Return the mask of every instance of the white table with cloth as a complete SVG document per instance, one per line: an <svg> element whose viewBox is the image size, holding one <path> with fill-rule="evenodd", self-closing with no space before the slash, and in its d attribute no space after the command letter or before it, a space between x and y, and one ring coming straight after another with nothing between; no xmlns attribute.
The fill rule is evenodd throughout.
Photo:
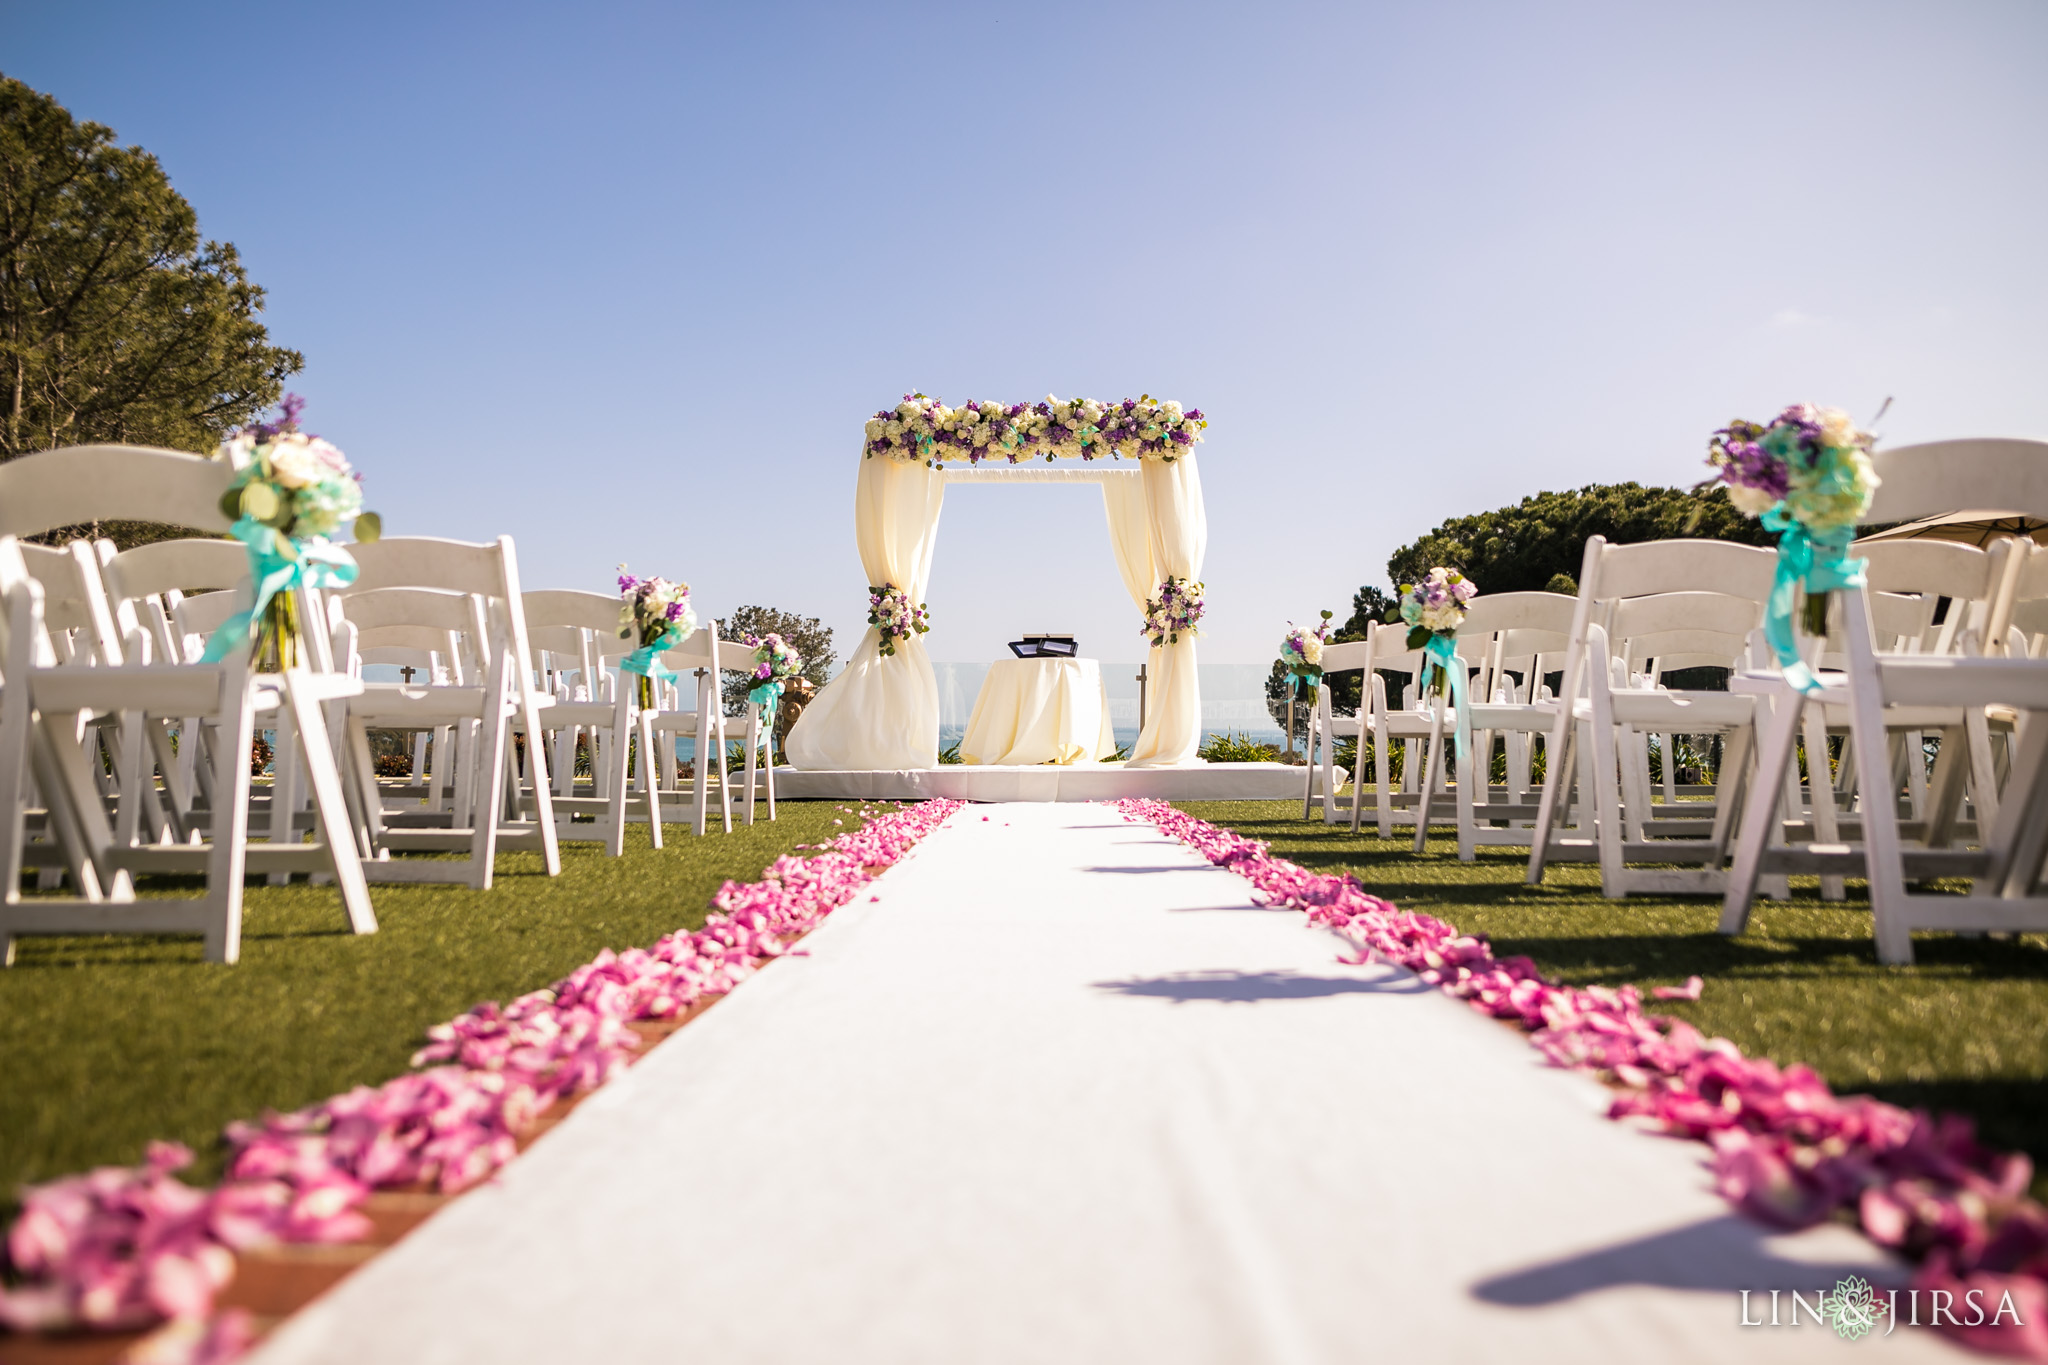
<svg viewBox="0 0 2048 1365"><path fill-rule="evenodd" d="M1091 659L1051 658L1017 658L993 662L981 688L959 749L963 762L978 765L1074 764L1113 757L1116 747L1098 662Z"/></svg>

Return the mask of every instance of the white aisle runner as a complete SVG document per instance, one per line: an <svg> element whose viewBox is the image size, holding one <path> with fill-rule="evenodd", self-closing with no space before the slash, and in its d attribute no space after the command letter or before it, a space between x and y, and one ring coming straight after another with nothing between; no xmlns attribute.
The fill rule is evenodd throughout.
<svg viewBox="0 0 2048 1365"><path fill-rule="evenodd" d="M290 1322L254 1357L263 1364L686 1362L899 1365L1263 1362L1805 1359L1844 1346L1823 1326L1741 1328L1736 1288L1829 1290L1843 1273L1899 1282L1863 1240L1839 1228L1771 1240L1707 1191L1696 1145L1653 1139L1600 1118L1606 1096L1593 1082L1544 1068L1525 1040L1393 969L1337 965L1338 942L1291 911L1254 908L1244 881L1101 806L972 806L809 939L578 1110L489 1186L463 1198ZM1856 1347L1884 1360L1952 1354L1924 1330Z"/></svg>

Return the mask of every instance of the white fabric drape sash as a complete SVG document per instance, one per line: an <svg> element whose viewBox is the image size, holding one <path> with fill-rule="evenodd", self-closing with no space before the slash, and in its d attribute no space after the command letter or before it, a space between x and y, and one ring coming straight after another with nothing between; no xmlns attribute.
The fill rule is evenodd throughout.
<svg viewBox="0 0 2048 1365"><path fill-rule="evenodd" d="M1195 458L1191 451L1170 463L1148 460L1130 468L1041 469L1027 466L946 469L880 457L863 459L857 484L855 518L860 557L870 585L895 584L921 603L927 592L945 483L1057 482L1101 484L1114 556L1126 589L1140 612L1162 579L1169 576L1199 580L1206 549L1206 518ZM866 771L937 767L938 695L934 672L922 637L898 640L893 656L881 656L879 631L869 628L846 666L807 707L789 733L786 752L796 768L813 771ZM1201 709L1194 640L1185 636L1149 652L1146 719L1130 760L1132 767L1194 763L1201 733Z"/></svg>
<svg viewBox="0 0 2048 1365"><path fill-rule="evenodd" d="M1169 576L1199 581L1206 552L1206 517L1195 457L1191 450L1170 463L1146 460L1141 466L1141 505L1144 522L1147 566L1143 590L1135 587L1137 558L1128 543L1134 536L1132 511L1105 487L1112 537L1122 578L1141 609L1160 581ZM1175 642L1149 650L1145 724L1132 751L1129 767L1166 766L1196 762L1201 734L1201 712L1195 640L1184 634Z"/></svg>
<svg viewBox="0 0 2048 1365"><path fill-rule="evenodd" d="M892 657L880 654L880 631L870 626L843 671L824 687L791 728L786 747L791 762L799 769L822 771L917 769L937 767L939 704L935 674L922 636L897 639ZM922 464L877 457L863 459L857 484L855 518L859 554L870 585L892 584L905 590L914 604L925 601L945 484L941 472Z"/></svg>

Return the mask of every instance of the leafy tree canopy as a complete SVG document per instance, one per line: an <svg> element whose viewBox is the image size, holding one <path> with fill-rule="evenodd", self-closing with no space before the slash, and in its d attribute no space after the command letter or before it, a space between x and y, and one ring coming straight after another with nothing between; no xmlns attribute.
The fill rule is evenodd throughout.
<svg viewBox="0 0 2048 1365"><path fill-rule="evenodd" d="M1702 495L1683 489L1630 484L1592 485L1562 493L1542 492L1499 510L1449 520L1393 554L1386 569L1393 584L1413 583L1437 565L1457 568L1475 581L1482 593L1550 590L1575 593L1586 540L1596 533L1617 544L1683 537L1726 540L1757 545L1774 545L1776 536L1735 510L1721 489Z"/></svg>
<svg viewBox="0 0 2048 1365"><path fill-rule="evenodd" d="M272 345L260 320L264 292L249 281L232 244L201 240L193 208L173 189L157 158L139 148L117 146L112 129L76 120L56 100L0 75L0 459L74 443L125 442L205 452L279 398L283 380L304 366L300 353Z"/></svg>
<svg viewBox="0 0 2048 1365"><path fill-rule="evenodd" d="M797 652L803 662L803 676L820 688L829 680L836 657L832 645L833 631L817 618L807 618L771 607L749 605L737 608L723 622L720 638L743 641L750 635L758 639L770 634L778 635ZM729 673L722 683L722 698L730 714L738 712L751 685L748 678Z"/></svg>

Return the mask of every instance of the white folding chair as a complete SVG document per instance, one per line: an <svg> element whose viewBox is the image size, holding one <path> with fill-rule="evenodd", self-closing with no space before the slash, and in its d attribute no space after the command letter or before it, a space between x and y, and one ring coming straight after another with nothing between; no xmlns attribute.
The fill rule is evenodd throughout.
<svg viewBox="0 0 2048 1365"><path fill-rule="evenodd" d="M339 606L335 653L355 652L362 631L410 628L466 638L477 656L474 678L459 684L366 683L347 707L347 738L377 860L368 865L376 881L457 882L488 890L500 847L540 851L547 876L559 875L561 864L539 716L555 700L540 693L534 676L513 544L503 535L489 545L421 537L393 537L353 548L360 572L354 584L335 593ZM366 731L372 728L417 732L446 726L458 729L457 808L451 811L386 811L377 789ZM515 717L530 739L526 747L535 819L524 819L513 739ZM393 851L460 852L460 860L389 858Z"/></svg>
<svg viewBox="0 0 2048 1365"><path fill-rule="evenodd" d="M1317 780L1320 776L1322 815L1326 824L1335 824L1359 799L1360 789L1354 785L1350 796L1342 796L1334 752L1340 740L1350 739L1362 746L1369 721L1365 679L1372 648L1369 641L1325 642L1322 659L1323 677L1312 699L1304 754L1305 760L1303 818L1309 818L1317 796ZM1332 675L1358 671L1361 675L1360 710L1349 717L1334 712L1329 681Z"/></svg>
<svg viewBox="0 0 2048 1365"><path fill-rule="evenodd" d="M539 591L524 594L529 641L553 662L558 678L571 667L580 681L558 683L554 705L545 712L544 721L554 732L555 810L560 838L603 843L611 857L623 856L625 824L637 817L654 825L654 846L660 847L657 796L649 789L634 812L634 794L628 791L630 743L634 730L636 677L616 673L617 661L631 651L632 643L618 638L620 599L584 591ZM589 757L592 795L574 794L575 746L580 732ZM592 824L572 823L578 814L594 817Z"/></svg>
<svg viewBox="0 0 2048 1365"><path fill-rule="evenodd" d="M1456 754L1456 813L1459 859L1474 862L1478 845L1527 846L1539 806L1529 800L1533 737L1548 733L1554 726L1558 704L1542 695L1543 659L1564 653L1576 604L1572 597L1541 592L1482 595L1473 599L1458 633L1458 666L1478 673L1470 684L1467 722L1472 742ZM1495 737L1503 739L1507 777L1496 795L1490 777ZM1444 766L1434 756L1444 742L1439 729L1432 732L1432 757L1424 763L1427 774ZM1434 784L1425 781L1421 819L1426 824L1432 817ZM1519 683L1512 677L1517 665L1523 677Z"/></svg>
<svg viewBox="0 0 2048 1365"><path fill-rule="evenodd" d="M692 829L698 837L706 833L711 775L715 768L724 832L732 829L731 790L727 779L726 728L720 693L723 662L745 647L719 640L714 626L702 626L678 647L659 655L665 666L677 675L674 682L656 690L661 699L654 710L638 710L635 719L642 758L641 779L647 784L655 814L652 825L654 847L662 847L659 788L665 787L680 794L681 784L677 739L686 734L693 738ZM620 686L632 691L633 678L620 677Z"/></svg>
<svg viewBox="0 0 2048 1365"><path fill-rule="evenodd" d="M1720 893L1736 798L1753 752L1755 698L1714 691L1679 691L1649 685L1629 671L1629 640L1690 631L1708 637L1731 665L1758 621L1776 569L1772 551L1727 542L1681 539L1612 546L1596 535L1588 539L1553 729L1526 880L1536 885L1552 860L1598 861L1604 895ZM1673 733L1719 736L1726 750L1717 777L1712 819L1655 820L1647 777L1647 736ZM1591 786L1592 838L1560 836L1555 823L1574 783Z"/></svg>
<svg viewBox="0 0 2048 1365"><path fill-rule="evenodd" d="M268 678L251 675L244 653L219 664L61 664L42 620L42 586L29 577L14 538L0 535L0 593L7 600L0 696L0 957L11 963L14 940L21 935L117 932L201 933L209 961L232 962L239 958L244 871L325 872L333 877L355 932L369 933L376 927L318 703L331 694L301 669ZM85 721L96 714L138 722L195 716L214 727L214 803L204 814L209 843L123 844L115 840L82 738ZM315 843L280 844L253 857L248 841L251 733L258 713L287 708L311 742L308 763L316 795ZM25 843L26 791L31 771L48 809L48 820L65 852L75 895L22 899L19 882ZM199 899L134 899L131 878L140 873L204 874L207 890Z"/></svg>
<svg viewBox="0 0 2048 1365"><path fill-rule="evenodd" d="M1780 865L1795 858L1804 870L1868 877L1879 961L1894 965L1912 962L1914 930L2037 932L2048 927L2048 897L2041 885L2048 849L2048 661L2026 658L1879 651L1869 588L1839 593L1839 635L1846 668L1821 674L1821 689L1802 695L1779 676L1759 670L1741 681L1780 702L1759 755L1758 787L1769 793L1790 763L1801 712L1812 705L1845 707L1862 790L1859 845L1816 846L1777 856ZM1964 764L1937 762L1935 817L1911 844L1899 816L1888 735L1902 708L1984 708L2007 707L2015 718L2015 754L1996 819L1980 820L1978 849L1954 848L1939 817ZM1881 481L1865 523L1909 521L1966 507L2001 508L2032 517L2048 517L2048 442L2000 439L1937 442L1877 451L1873 457ZM1744 928L1758 875L1771 853L1771 802L1759 800L1747 808L1724 901L1721 930L1733 934ZM1972 878L1968 895L1915 892L1907 881L1951 876ZM1994 591L1994 602L2012 600L2011 577Z"/></svg>
<svg viewBox="0 0 2048 1365"><path fill-rule="evenodd" d="M1364 730L1371 743L1359 744L1353 770L1352 831L1359 832L1362 821L1367 750L1372 754L1376 826L1380 839L1391 837L1395 824L1416 825L1422 809L1418 780L1423 772L1422 746L1440 720L1418 700L1416 682L1426 659L1421 651L1406 648L1407 625L1375 624L1369 631L1363 677ZM1390 705L1387 675L1401 675L1407 677L1405 705L1399 710ZM1397 791L1392 773L1392 750L1395 743L1404 745L1402 772Z"/></svg>

